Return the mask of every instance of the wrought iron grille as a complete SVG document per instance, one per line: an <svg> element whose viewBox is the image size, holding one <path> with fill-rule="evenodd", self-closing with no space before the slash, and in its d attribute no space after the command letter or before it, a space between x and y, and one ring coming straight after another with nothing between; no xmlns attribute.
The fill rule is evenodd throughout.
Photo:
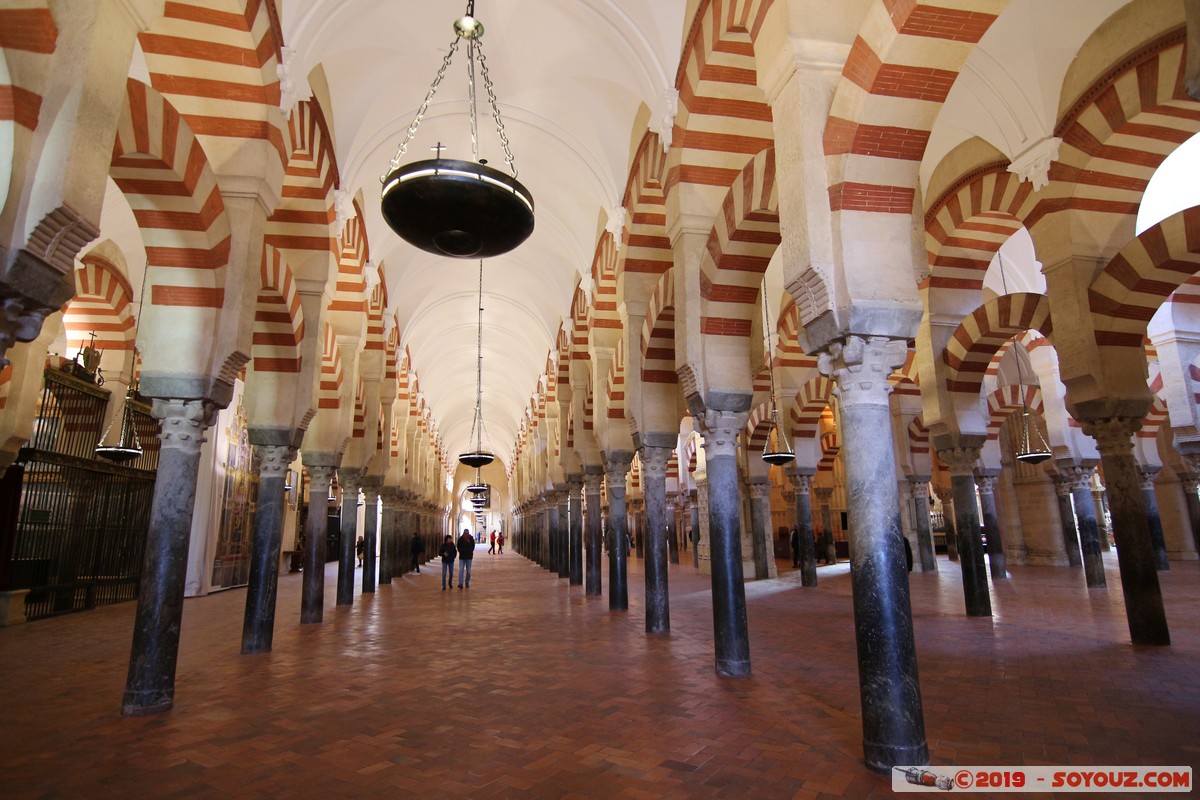
<svg viewBox="0 0 1200 800"><path fill-rule="evenodd" d="M18 463L25 469L7 589L30 589L25 608L27 619L34 620L137 598L158 457L158 424L141 404L129 404L144 451L131 465L116 465L97 459L94 454L102 429L110 392L57 371L48 370L30 445L19 452Z"/></svg>

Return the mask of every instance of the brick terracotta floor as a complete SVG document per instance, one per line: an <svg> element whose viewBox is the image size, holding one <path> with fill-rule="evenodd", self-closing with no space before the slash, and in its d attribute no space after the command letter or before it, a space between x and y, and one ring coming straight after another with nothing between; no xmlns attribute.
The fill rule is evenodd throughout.
<svg viewBox="0 0 1200 800"><path fill-rule="evenodd" d="M273 653L252 657L238 655L245 592L231 591L186 601L174 710L148 719L119 716L135 604L131 604L0 630L0 797L159 798L662 797L835 798L890 797L889 780L863 767L849 578L845 565L820 568L820 587L803 590L789 564L780 563L781 578L747 585L753 678L719 679L714 675L708 579L686 564L670 569L672 634L656 639L644 634L641 561L631 560L630 611L610 614L606 596L592 599L519 556L479 554L471 589L441 592L434 564L344 608L333 608L336 564L328 569L324 623L299 626L300 575L283 575ZM911 578L926 727L934 765L1200 765L1200 565L1186 562L1161 575L1174 644L1168 648L1133 648L1128 641L1116 563L1108 554L1108 590L1086 590L1080 569L1014 567L1011 580L992 586L994 619L965 617L958 568L942 557L939 574Z"/></svg>

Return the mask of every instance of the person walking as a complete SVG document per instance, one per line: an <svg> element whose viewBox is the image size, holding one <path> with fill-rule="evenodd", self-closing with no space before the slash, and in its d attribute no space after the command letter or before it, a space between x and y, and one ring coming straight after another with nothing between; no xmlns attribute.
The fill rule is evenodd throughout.
<svg viewBox="0 0 1200 800"><path fill-rule="evenodd" d="M503 553L503 548L505 540L505 535L501 532L497 537L498 549L498 553L501 554Z"/></svg>
<svg viewBox="0 0 1200 800"><path fill-rule="evenodd" d="M458 540L457 547L460 563L458 588L469 587L475 541L468 529L464 529Z"/></svg>
<svg viewBox="0 0 1200 800"><path fill-rule="evenodd" d="M412 569L419 573L420 571L419 567L421 558L425 548L424 542L420 534L414 533L412 538L411 545Z"/></svg>
<svg viewBox="0 0 1200 800"><path fill-rule="evenodd" d="M496 554L497 533L493 530L490 535L490 547L488 553L491 554Z"/></svg>
<svg viewBox="0 0 1200 800"><path fill-rule="evenodd" d="M793 568L799 568L800 564L800 551L801 545L798 527L793 527L791 531L790 544L793 564Z"/></svg>
<svg viewBox="0 0 1200 800"><path fill-rule="evenodd" d="M439 550L439 554L442 559L442 590L446 590L448 586L453 587L454 573L454 563L457 553L457 549L450 534L445 534L444 541Z"/></svg>
<svg viewBox="0 0 1200 800"><path fill-rule="evenodd" d="M363 536L359 536L356 543L356 553L358 561L358 566L362 568L365 554L365 539Z"/></svg>

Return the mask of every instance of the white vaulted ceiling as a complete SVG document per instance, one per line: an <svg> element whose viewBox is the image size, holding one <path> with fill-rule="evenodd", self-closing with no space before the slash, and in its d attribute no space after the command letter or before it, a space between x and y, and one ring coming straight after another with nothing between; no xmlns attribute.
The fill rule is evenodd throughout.
<svg viewBox="0 0 1200 800"><path fill-rule="evenodd" d="M493 451L507 462L521 420L581 276L586 284L597 239L609 209L621 205L636 115L659 104L662 93L673 85L683 36L685 0L478 0L474 14L486 26L483 47L521 180L535 196L536 228L531 238L513 253L484 263L484 416ZM451 456L466 449L474 403L478 262L435 257L407 245L388 228L379 211L380 182L454 38L452 22L466 10L466 3L419 0L290 0L282 5L283 38L296 52L302 75L322 68L328 86L330 119L343 189L361 195L373 262L383 264L392 306L398 313L400 337ZM461 45L404 161L426 158L435 142L447 144L446 157L470 159L465 46ZM503 154L486 105L480 105L480 155L503 170Z"/></svg>

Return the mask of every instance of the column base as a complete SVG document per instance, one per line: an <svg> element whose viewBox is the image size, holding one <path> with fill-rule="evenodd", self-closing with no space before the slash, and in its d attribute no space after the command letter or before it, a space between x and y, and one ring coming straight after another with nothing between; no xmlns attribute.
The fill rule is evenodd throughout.
<svg viewBox="0 0 1200 800"><path fill-rule="evenodd" d="M0 592L0 627L7 627L26 623L25 604L25 598L29 594L29 590L22 589Z"/></svg>
<svg viewBox="0 0 1200 800"><path fill-rule="evenodd" d="M123 716L145 716L169 711L173 706L173 693L159 690L154 691L134 692L126 692L123 699L122 710Z"/></svg>
<svg viewBox="0 0 1200 800"><path fill-rule="evenodd" d="M751 662L748 660L739 660L717 659L716 664L716 671L719 676L724 677L748 677L752 674L751 669Z"/></svg>
<svg viewBox="0 0 1200 800"><path fill-rule="evenodd" d="M864 741L864 755L867 766L874 771L882 773L890 773L894 766L924 766L929 765L930 761L927 742L916 745L892 745L868 742Z"/></svg>

